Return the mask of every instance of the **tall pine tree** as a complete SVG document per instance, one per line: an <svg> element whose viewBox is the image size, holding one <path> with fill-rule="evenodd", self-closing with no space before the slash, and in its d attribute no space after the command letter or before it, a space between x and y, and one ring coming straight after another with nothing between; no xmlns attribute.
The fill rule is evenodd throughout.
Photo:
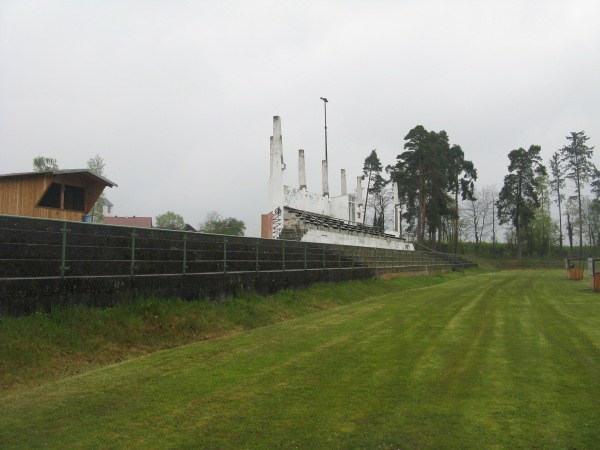
<svg viewBox="0 0 600 450"><path fill-rule="evenodd" d="M365 201L365 209L363 215L363 224L365 224L366 215L368 203L369 195L373 187L378 188L375 184L381 176L381 174L383 167L377 154L376 150L375 148L365 160L363 167L363 174L362 179L367 179L367 185Z"/></svg>
<svg viewBox="0 0 600 450"><path fill-rule="evenodd" d="M552 178L550 181L550 189L555 195L555 202L558 206L559 222L559 245L561 252L563 245L562 213L562 203L565 198L564 191L565 185L564 170L560 156L560 154L557 150L552 156L550 163L550 167Z"/></svg>
<svg viewBox="0 0 600 450"><path fill-rule="evenodd" d="M522 242L525 230L535 217L535 211L540 205L537 189L537 178L547 172L541 161L540 153L541 147L533 144L528 150L521 148L511 151L508 156L510 161L508 168L509 172L504 179L504 184L500 192L497 207L498 216L500 224L512 223L515 230L518 258L522 259Z"/></svg>
<svg viewBox="0 0 600 450"><path fill-rule="evenodd" d="M456 253L458 249L458 233L459 207L458 198L460 194L462 200L475 200L474 191L474 182L477 178L477 172L472 162L465 159L463 149L458 145L454 145L448 150L447 161L448 178L449 184L449 189L454 199L453 207L454 231L453 239L454 241L454 252Z"/></svg>
<svg viewBox="0 0 600 450"><path fill-rule="evenodd" d="M586 142L590 139L586 136L584 130L580 132L571 132L571 135L565 138L571 142L560 150L563 164L564 162L566 173L566 178L571 180L575 186L576 196L578 203L579 252L579 257L583 257L583 228L582 205L582 197L581 192L585 185L592 180L597 171L595 166L592 161L594 147L588 147Z"/></svg>

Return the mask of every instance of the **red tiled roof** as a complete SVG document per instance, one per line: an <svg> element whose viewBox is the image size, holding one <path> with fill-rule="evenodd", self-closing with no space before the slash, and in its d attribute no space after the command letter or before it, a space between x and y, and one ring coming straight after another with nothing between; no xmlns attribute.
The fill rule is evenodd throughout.
<svg viewBox="0 0 600 450"><path fill-rule="evenodd" d="M113 217L104 217L103 223L109 225L127 226L145 228L152 228L152 217L119 217L115 216Z"/></svg>

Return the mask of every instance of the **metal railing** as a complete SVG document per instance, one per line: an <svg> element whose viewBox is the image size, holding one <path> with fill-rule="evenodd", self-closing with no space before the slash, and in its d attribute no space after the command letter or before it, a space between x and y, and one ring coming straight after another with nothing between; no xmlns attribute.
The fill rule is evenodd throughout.
<svg viewBox="0 0 600 450"><path fill-rule="evenodd" d="M0 278L63 277L120 276L247 272L373 268L388 271L400 271L422 266L469 266L473 264L465 259L452 255L434 252L394 250L280 240L240 237L155 229L136 228L10 216L0 216Z"/></svg>

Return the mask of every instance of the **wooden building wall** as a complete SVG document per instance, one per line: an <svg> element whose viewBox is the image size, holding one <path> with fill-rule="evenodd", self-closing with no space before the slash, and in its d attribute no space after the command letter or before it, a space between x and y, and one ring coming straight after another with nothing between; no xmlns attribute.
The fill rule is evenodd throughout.
<svg viewBox="0 0 600 450"><path fill-rule="evenodd" d="M38 174L29 174L7 177L0 177L0 214L78 221L82 220L83 215L87 215L105 188L105 185L84 174L60 174L56 175L42 173ZM77 211L37 206L46 191L52 183L64 184L84 188L85 192L84 211Z"/></svg>

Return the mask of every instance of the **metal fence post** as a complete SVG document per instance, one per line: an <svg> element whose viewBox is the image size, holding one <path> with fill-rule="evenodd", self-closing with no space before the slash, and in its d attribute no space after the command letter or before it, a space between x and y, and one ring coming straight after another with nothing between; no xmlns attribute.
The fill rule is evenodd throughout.
<svg viewBox="0 0 600 450"><path fill-rule="evenodd" d="M135 230L136 229L132 230L131 239L131 258L130 273L133 277L135 270L135 259L136 241L136 237L137 235Z"/></svg>
<svg viewBox="0 0 600 450"><path fill-rule="evenodd" d="M259 270L259 244L260 242L257 238L256 243L256 256L255 267L255 271L258 272Z"/></svg>
<svg viewBox="0 0 600 450"><path fill-rule="evenodd" d="M182 267L184 276L186 274L187 266L187 245L188 237L187 232L184 232L183 243L183 267Z"/></svg>
<svg viewBox="0 0 600 450"><path fill-rule="evenodd" d="M285 271L285 240L282 240L282 271Z"/></svg>
<svg viewBox="0 0 600 450"><path fill-rule="evenodd" d="M308 244L305 243L304 248L304 270L307 270L307 248Z"/></svg>
<svg viewBox="0 0 600 450"><path fill-rule="evenodd" d="M223 245L223 272L227 272L227 238L224 238Z"/></svg>
<svg viewBox="0 0 600 450"><path fill-rule="evenodd" d="M61 262L60 271L61 277L64 277L66 272L70 267L66 265L66 250L67 238L67 234L70 230L67 227L67 222L65 221L60 231L62 232L62 239L61 258Z"/></svg>

